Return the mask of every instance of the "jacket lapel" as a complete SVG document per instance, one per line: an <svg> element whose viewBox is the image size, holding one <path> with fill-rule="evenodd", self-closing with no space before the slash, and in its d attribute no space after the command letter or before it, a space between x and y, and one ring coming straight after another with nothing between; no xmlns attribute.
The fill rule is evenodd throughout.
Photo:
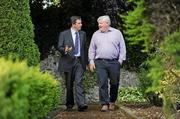
<svg viewBox="0 0 180 119"><path fill-rule="evenodd" d="M72 35L71 30L68 31L68 35L69 39L68 37L70 45L74 47L74 45Z"/></svg>
<svg viewBox="0 0 180 119"><path fill-rule="evenodd" d="M82 31L79 32L80 38L80 48L82 48L83 35L81 32Z"/></svg>

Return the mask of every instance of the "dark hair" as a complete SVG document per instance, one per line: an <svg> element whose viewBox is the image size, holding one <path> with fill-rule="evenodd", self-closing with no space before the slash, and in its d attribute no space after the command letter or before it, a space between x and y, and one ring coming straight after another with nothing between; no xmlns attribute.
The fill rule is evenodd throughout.
<svg viewBox="0 0 180 119"><path fill-rule="evenodd" d="M71 22L71 24L75 24L76 22L76 20L81 20L81 17L79 16L71 16L70 20Z"/></svg>

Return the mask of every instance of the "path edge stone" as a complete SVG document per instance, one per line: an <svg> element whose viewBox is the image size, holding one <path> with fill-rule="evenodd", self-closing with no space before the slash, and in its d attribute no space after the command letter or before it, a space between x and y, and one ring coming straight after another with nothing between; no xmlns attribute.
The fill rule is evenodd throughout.
<svg viewBox="0 0 180 119"><path fill-rule="evenodd" d="M123 106L119 106L119 110L120 110L130 119L145 119L141 117L138 117L129 110L131 109L127 109L129 108Z"/></svg>

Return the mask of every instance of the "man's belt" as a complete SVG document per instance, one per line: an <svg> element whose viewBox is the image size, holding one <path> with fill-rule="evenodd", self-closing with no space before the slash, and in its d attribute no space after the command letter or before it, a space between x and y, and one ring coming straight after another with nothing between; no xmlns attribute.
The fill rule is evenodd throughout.
<svg viewBox="0 0 180 119"><path fill-rule="evenodd" d="M99 60L110 61L117 61L118 59L117 58L109 59L102 58L98 58L95 60Z"/></svg>

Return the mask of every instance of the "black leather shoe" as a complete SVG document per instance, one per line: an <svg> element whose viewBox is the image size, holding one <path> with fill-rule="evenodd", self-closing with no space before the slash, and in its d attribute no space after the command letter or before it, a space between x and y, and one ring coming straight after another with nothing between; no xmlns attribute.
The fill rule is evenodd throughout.
<svg viewBox="0 0 180 119"><path fill-rule="evenodd" d="M69 107L68 105L65 111L72 111L73 110L73 106L70 105Z"/></svg>
<svg viewBox="0 0 180 119"><path fill-rule="evenodd" d="M66 111L72 111L74 109L70 108L66 108L65 112Z"/></svg>
<svg viewBox="0 0 180 119"><path fill-rule="evenodd" d="M82 112L83 111L87 110L88 106L86 105L82 105L84 106L78 106L78 111Z"/></svg>

